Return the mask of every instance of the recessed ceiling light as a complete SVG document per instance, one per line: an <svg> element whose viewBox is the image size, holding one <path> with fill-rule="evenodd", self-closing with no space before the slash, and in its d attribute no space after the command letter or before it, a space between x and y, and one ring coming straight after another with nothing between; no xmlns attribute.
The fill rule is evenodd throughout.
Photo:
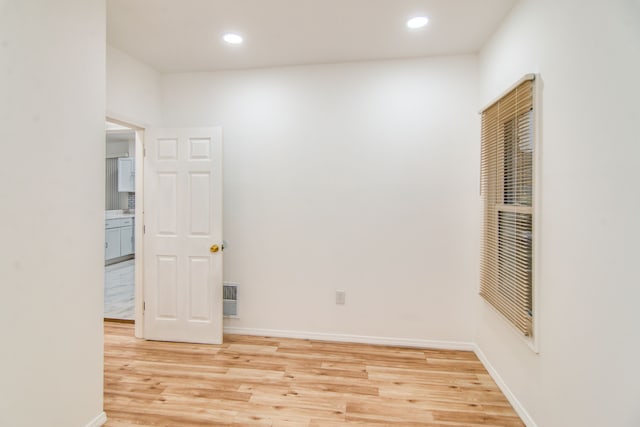
<svg viewBox="0 0 640 427"><path fill-rule="evenodd" d="M227 33L223 35L223 40L228 43L233 44L239 44L243 42L243 37L235 33Z"/></svg>
<svg viewBox="0 0 640 427"><path fill-rule="evenodd" d="M410 19L406 22L407 27L414 29L417 28L421 28L427 25L428 21L429 21L427 17L425 16L418 16Z"/></svg>

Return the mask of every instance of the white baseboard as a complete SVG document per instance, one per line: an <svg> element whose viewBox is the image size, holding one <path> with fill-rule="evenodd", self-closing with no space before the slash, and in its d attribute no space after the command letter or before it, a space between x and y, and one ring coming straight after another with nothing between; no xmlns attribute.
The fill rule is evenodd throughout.
<svg viewBox="0 0 640 427"><path fill-rule="evenodd" d="M398 338L325 333L300 331L231 327L224 327L224 333L256 336L275 337L340 342L368 344L431 349L454 350L473 351L527 427L537 427L537 425L524 407L509 388L477 344L469 342L441 341L404 338Z"/></svg>
<svg viewBox="0 0 640 427"><path fill-rule="evenodd" d="M454 350L474 351L476 347L474 343L449 341L442 341L402 338L398 338L371 336L326 333L299 331L246 328L233 327L224 327L224 333L257 336L303 339L308 339L322 341L326 341L382 345L402 347L433 349Z"/></svg>
<svg viewBox="0 0 640 427"><path fill-rule="evenodd" d="M87 427L100 427L106 423L107 419L106 413L104 412L103 412L97 416L91 421L85 426Z"/></svg>
<svg viewBox="0 0 640 427"><path fill-rule="evenodd" d="M510 389L502 378L491 364L486 356L477 344L474 344L474 351L479 360L481 361L485 368L496 383L516 412L520 417L527 427L537 427L537 425L525 408Z"/></svg>

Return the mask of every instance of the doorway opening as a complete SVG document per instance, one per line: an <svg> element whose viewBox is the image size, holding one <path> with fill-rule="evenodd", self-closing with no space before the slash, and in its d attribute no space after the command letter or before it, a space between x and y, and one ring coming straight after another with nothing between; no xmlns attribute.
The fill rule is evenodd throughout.
<svg viewBox="0 0 640 427"><path fill-rule="evenodd" d="M141 196L141 173L136 173L142 156L142 129L117 120L107 118L105 132L105 228L104 257L105 261L104 280L104 319L133 323L141 313L139 306L143 298L138 298L142 290L142 223Z"/></svg>

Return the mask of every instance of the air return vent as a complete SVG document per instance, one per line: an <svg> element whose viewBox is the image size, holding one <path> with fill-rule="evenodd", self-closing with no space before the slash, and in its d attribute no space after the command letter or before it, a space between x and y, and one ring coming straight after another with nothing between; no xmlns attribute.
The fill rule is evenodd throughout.
<svg viewBox="0 0 640 427"><path fill-rule="evenodd" d="M226 316L237 317L238 313L238 300L237 296L238 288L238 284L230 283L224 283L223 288L223 315Z"/></svg>

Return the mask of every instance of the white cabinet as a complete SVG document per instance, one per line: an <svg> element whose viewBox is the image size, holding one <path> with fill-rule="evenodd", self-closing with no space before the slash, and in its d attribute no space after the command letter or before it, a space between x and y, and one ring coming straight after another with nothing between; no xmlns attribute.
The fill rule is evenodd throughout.
<svg viewBox="0 0 640 427"><path fill-rule="evenodd" d="M135 157L122 157L118 159L118 192L135 192Z"/></svg>
<svg viewBox="0 0 640 427"><path fill-rule="evenodd" d="M133 218L112 218L105 221L105 260L108 260L132 254L134 253L134 225Z"/></svg>
<svg viewBox="0 0 640 427"><path fill-rule="evenodd" d="M133 226L126 226L120 228L120 256L130 255L134 253L134 239Z"/></svg>
<svg viewBox="0 0 640 427"><path fill-rule="evenodd" d="M105 229L105 260L113 259L120 256L120 245L121 247L120 228L114 228L110 229Z"/></svg>

